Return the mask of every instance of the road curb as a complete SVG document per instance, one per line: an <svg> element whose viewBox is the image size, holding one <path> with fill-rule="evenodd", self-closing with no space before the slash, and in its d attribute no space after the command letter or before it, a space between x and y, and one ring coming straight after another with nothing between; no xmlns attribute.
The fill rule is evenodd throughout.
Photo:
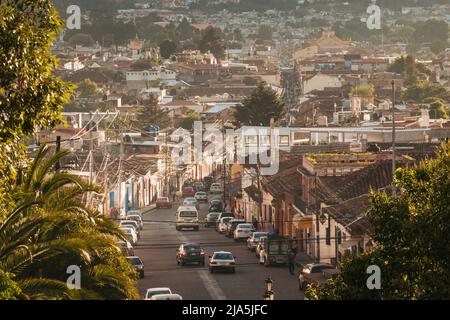
<svg viewBox="0 0 450 320"><path fill-rule="evenodd" d="M142 215L145 215L156 209L156 205L153 205L142 209Z"/></svg>

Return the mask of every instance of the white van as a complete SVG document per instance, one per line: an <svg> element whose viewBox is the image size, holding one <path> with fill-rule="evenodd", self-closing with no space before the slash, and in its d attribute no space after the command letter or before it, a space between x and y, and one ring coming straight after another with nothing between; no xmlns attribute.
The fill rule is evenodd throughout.
<svg viewBox="0 0 450 320"><path fill-rule="evenodd" d="M180 206L177 211L176 216L176 230L180 230L184 228L192 228L196 231L200 230L199 229L199 221L198 212L195 206Z"/></svg>

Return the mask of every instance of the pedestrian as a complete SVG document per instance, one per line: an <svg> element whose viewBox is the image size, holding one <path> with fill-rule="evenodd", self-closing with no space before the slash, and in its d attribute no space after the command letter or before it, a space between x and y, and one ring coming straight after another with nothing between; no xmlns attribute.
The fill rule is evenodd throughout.
<svg viewBox="0 0 450 320"><path fill-rule="evenodd" d="M288 255L288 259L289 271L291 275L294 275L295 268L295 264L296 250L294 249L290 249Z"/></svg>
<svg viewBox="0 0 450 320"><path fill-rule="evenodd" d="M259 262L260 264L264 264L265 260L265 254L263 246L260 244L259 243L260 248L259 255Z"/></svg>
<svg viewBox="0 0 450 320"><path fill-rule="evenodd" d="M172 192L172 202L175 202L176 198L176 192L174 192L176 191Z"/></svg>

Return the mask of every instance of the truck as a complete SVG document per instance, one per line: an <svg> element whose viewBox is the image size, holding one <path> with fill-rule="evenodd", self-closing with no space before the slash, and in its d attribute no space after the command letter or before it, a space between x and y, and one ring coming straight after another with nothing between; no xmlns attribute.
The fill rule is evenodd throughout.
<svg viewBox="0 0 450 320"><path fill-rule="evenodd" d="M295 244L291 238L275 235L269 235L266 237L264 237L261 243L262 248L261 252L263 256L262 258L266 267L273 265L288 265L288 254Z"/></svg>

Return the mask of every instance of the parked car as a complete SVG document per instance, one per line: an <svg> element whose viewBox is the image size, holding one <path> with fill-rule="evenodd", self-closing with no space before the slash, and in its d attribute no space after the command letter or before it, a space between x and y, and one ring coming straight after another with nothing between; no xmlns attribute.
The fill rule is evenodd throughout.
<svg viewBox="0 0 450 320"><path fill-rule="evenodd" d="M313 283L318 283L326 281L327 277L322 273L326 270L333 278L333 275L337 275L340 271L335 266L331 264L319 263L312 263L304 266L302 270L298 273L298 282L299 290L304 290L308 284Z"/></svg>
<svg viewBox="0 0 450 320"><path fill-rule="evenodd" d="M233 219L229 221L227 225L227 230L225 235L230 238L233 237L234 233L234 231L239 224L247 222L243 219Z"/></svg>
<svg viewBox="0 0 450 320"><path fill-rule="evenodd" d="M137 222L140 229L141 230L143 229L144 225L144 223L141 216L140 215L136 215L132 214L134 215L127 215L127 219L129 220L133 220Z"/></svg>
<svg viewBox="0 0 450 320"><path fill-rule="evenodd" d="M219 183L212 183L210 187L209 192L212 194L219 194L223 192L223 189L221 184Z"/></svg>
<svg viewBox="0 0 450 320"><path fill-rule="evenodd" d="M139 273L140 277L140 278L144 278L145 275L144 270L144 265L141 259L137 256L128 256L127 259L133 266L135 270Z"/></svg>
<svg viewBox="0 0 450 320"><path fill-rule="evenodd" d="M230 220L234 218L230 217L224 217L219 219L218 218L218 222L216 226L216 230L220 233L225 233L227 229L227 224L229 221Z"/></svg>
<svg viewBox="0 0 450 320"><path fill-rule="evenodd" d="M202 191L197 191L199 192L196 192L195 196L194 196L197 201L200 202L208 202L208 197L206 192Z"/></svg>
<svg viewBox="0 0 450 320"><path fill-rule="evenodd" d="M179 264L183 266L186 264L191 263L197 263L203 266L205 265L205 253L203 249L199 244L193 243L184 243L186 244L181 244L177 250L176 258L177 264Z"/></svg>
<svg viewBox="0 0 450 320"><path fill-rule="evenodd" d="M150 300L183 300L182 296L178 294L160 294L156 295L153 295Z"/></svg>
<svg viewBox="0 0 450 320"><path fill-rule="evenodd" d="M138 222L137 222L134 220L122 220L119 225L119 227L129 227L133 228L137 236L138 240L140 239L140 228Z"/></svg>
<svg viewBox="0 0 450 320"><path fill-rule="evenodd" d="M268 233L266 232L253 232L250 238L247 239L247 248L252 251L256 250L256 248L259 242L260 238L268 235Z"/></svg>
<svg viewBox="0 0 450 320"><path fill-rule="evenodd" d="M246 239L250 238L254 230L254 228L252 224L246 223L242 223L237 225L234 231L233 237L235 241L236 240Z"/></svg>
<svg viewBox="0 0 450 320"><path fill-rule="evenodd" d="M167 197L158 197L156 201L156 208L172 208L172 203L171 203L169 198Z"/></svg>
<svg viewBox="0 0 450 320"><path fill-rule="evenodd" d="M134 245L138 242L138 238L134 228L128 226L126 227L124 226L119 228L124 234L128 240L132 245Z"/></svg>
<svg viewBox="0 0 450 320"><path fill-rule="evenodd" d="M220 251L218 252L214 252L214 254L213 255L209 257L209 270L212 274L215 271L219 270L230 271L235 274L235 264L236 266L235 258L231 252Z"/></svg>
<svg viewBox="0 0 450 320"><path fill-rule="evenodd" d="M187 186L189 187L183 187L182 192L182 196L183 198L188 197L194 197L195 195L195 191L193 187L191 186Z"/></svg>
<svg viewBox="0 0 450 320"><path fill-rule="evenodd" d="M130 216L131 215L138 215L142 218L140 219L143 219L143 215L142 214L139 210L130 210L126 213L126 217Z"/></svg>
<svg viewBox="0 0 450 320"><path fill-rule="evenodd" d="M166 287L159 287L155 288L151 288L147 289L145 297L145 300L149 300L153 297L151 296L167 294L172 294L172 292L170 288Z"/></svg>
<svg viewBox="0 0 450 320"><path fill-rule="evenodd" d="M195 206L198 211L199 208L199 204L197 200L195 199L197 198L192 197L188 197L183 200L183 206Z"/></svg>
<svg viewBox="0 0 450 320"><path fill-rule="evenodd" d="M220 212L209 212L206 217L205 220L205 226L208 227L215 227L216 225L217 220L220 214Z"/></svg>
<svg viewBox="0 0 450 320"><path fill-rule="evenodd" d="M199 230L199 226L198 213L197 209L193 206L180 206L177 211L176 216L176 230L180 230L184 228L192 228L197 231Z"/></svg>
<svg viewBox="0 0 450 320"><path fill-rule="evenodd" d="M132 256L134 255L134 251L133 247L129 241L124 241L119 239L118 238L117 243L120 247L122 252L125 256Z"/></svg>

